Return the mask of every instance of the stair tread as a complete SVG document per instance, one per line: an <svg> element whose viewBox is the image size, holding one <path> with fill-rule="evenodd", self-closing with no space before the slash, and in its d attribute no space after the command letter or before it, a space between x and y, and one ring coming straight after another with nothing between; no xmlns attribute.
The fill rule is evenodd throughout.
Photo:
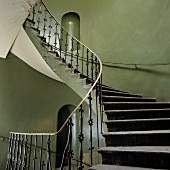
<svg viewBox="0 0 170 170"><path fill-rule="evenodd" d="M102 98L102 102L132 102L130 103L135 102L156 102L156 99L154 98L138 97L134 96L129 95L131 96L129 96L121 95L121 96L114 94L116 95L109 95L105 94L107 95L102 95L101 100Z"/></svg>
<svg viewBox="0 0 170 170"><path fill-rule="evenodd" d="M96 165L98 166L94 166L88 169L91 170L154 170L151 168L145 168L137 167L125 166L113 165L101 164Z"/></svg>
<svg viewBox="0 0 170 170"><path fill-rule="evenodd" d="M130 95L143 96L140 94L135 94L128 92L117 91L107 90L102 90L102 92L108 92L112 93L113 92L119 94L126 94Z"/></svg>
<svg viewBox="0 0 170 170"><path fill-rule="evenodd" d="M150 130L146 131L128 131L114 132L105 132L104 131L103 136L112 135L130 135L143 134L141 135L145 134L143 135L150 134L169 134L170 132L170 130Z"/></svg>
<svg viewBox="0 0 170 170"><path fill-rule="evenodd" d="M101 88L103 90L115 91L120 92L126 93L130 93L130 92L122 90L117 89L115 88L109 87L102 85ZM98 87L99 87L99 85L95 85Z"/></svg>
<svg viewBox="0 0 170 170"><path fill-rule="evenodd" d="M144 122L149 121L157 121L166 120L170 120L170 118L151 118L149 119L132 119L118 120L106 120L105 123L109 123L120 122L135 122L139 121L141 122L144 121L142 122L146 121Z"/></svg>
<svg viewBox="0 0 170 170"><path fill-rule="evenodd" d="M123 98L132 99L138 99L140 98L136 97L128 96L130 97L126 96L112 96L102 95L102 97L107 98L120 98L125 99ZM143 97L139 99L151 99L156 100L156 98L149 98Z"/></svg>
<svg viewBox="0 0 170 170"><path fill-rule="evenodd" d="M170 104L170 102L132 102L134 103L130 102L103 102L103 104L132 104L130 105L134 104L138 104L136 105L143 104L155 104L153 105L158 104Z"/></svg>
<svg viewBox="0 0 170 170"><path fill-rule="evenodd" d="M139 101L141 102L137 101L139 102L103 102L104 108L104 109L109 110L126 110L130 109L128 110L140 109L151 108L149 109L160 108L170 108L170 102L147 102Z"/></svg>
<svg viewBox="0 0 170 170"><path fill-rule="evenodd" d="M124 147L120 146L122 147L118 146L120 147L103 147L97 150L100 152L101 151L106 151L110 152L108 151L112 152L116 151L125 152L123 151L132 152L146 152L161 153L166 153L170 154L170 147L168 146L122 146Z"/></svg>
<svg viewBox="0 0 170 170"><path fill-rule="evenodd" d="M170 108L163 108L151 109L147 108L145 109L141 108L143 109L137 109L129 110L131 109L123 110L105 110L105 112L132 112L139 111L137 112L148 111L160 111L169 110L170 112Z"/></svg>

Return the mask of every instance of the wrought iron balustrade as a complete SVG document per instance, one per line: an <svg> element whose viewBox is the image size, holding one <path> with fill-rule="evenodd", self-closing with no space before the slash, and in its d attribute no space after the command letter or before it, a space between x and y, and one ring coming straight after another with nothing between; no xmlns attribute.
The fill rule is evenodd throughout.
<svg viewBox="0 0 170 170"><path fill-rule="evenodd" d="M98 56L86 46L77 39L70 34L67 30L65 30L49 11L42 0L39 0L35 5L29 15L28 19L31 23L31 27L37 31L37 35L41 41L41 43L48 47L48 51L54 53L58 58L64 62L66 67L70 68L76 74L80 74L80 78L86 79L86 83L91 85L90 89L84 97L69 116L65 122L59 130L59 131L52 133L27 133L11 132L9 139L8 155L6 167L6 170L38 170L36 169L45 170L43 169L50 170L55 168L56 158L56 136L61 133L62 134L63 129L67 127L68 129L68 138L66 144L65 149L62 156L61 169L67 164L69 170L72 169L72 161L75 161L78 169L83 169L85 165L93 166L93 156L94 144L93 138L95 133L97 137L97 144L94 145L97 149L99 146L99 128L100 124L99 117L102 117L102 111L101 100L99 100L101 93L101 84L102 64ZM74 125L72 122L72 116L75 114L79 114L79 133L76 140L79 144L79 148L78 161L73 156L75 151L73 149L72 144L73 140L72 129ZM88 100L88 105L89 119L86 123L89 127L89 135L85 136L84 132L84 128L85 122L83 117L84 113L83 104L85 100ZM84 143L85 138L90 142L88 147L90 158L89 162L85 162L83 159L84 151ZM95 104L97 121L95 123L92 112L93 104L92 100L95 100ZM92 91L96 89L96 95L94 99L92 96ZM96 126L96 131L94 132L93 127Z"/></svg>

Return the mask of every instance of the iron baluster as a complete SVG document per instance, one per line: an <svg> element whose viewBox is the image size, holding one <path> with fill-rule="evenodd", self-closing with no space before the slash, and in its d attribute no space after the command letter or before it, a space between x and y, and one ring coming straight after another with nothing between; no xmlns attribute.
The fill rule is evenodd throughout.
<svg viewBox="0 0 170 170"><path fill-rule="evenodd" d="M94 70L94 62L93 58L94 56L92 52L91 55L91 73L92 85L94 81L93 80L94 76L93 78Z"/></svg>
<svg viewBox="0 0 170 170"><path fill-rule="evenodd" d="M79 148L80 156L80 160L78 169L82 170L84 168L83 163L83 143L84 139L83 128L83 113L84 111L81 104L79 111L80 113L80 133L78 137L80 144L80 150Z"/></svg>
<svg viewBox="0 0 170 170"><path fill-rule="evenodd" d="M56 52L57 49L57 39L59 35L58 34L58 23L56 21L55 26L56 26L55 29L56 29L54 34L55 36L54 45L54 49ZM58 53L56 53L56 54L57 54Z"/></svg>
<svg viewBox="0 0 170 170"><path fill-rule="evenodd" d="M50 134L47 139L47 152L46 165L46 170L51 170L51 156L50 143L51 143L50 138Z"/></svg>
<svg viewBox="0 0 170 170"><path fill-rule="evenodd" d="M43 34L43 39L45 42L45 37L46 29L47 17L47 10L45 8L44 13L45 11L44 21Z"/></svg>
<svg viewBox="0 0 170 170"><path fill-rule="evenodd" d="M98 73L98 68L97 57L95 57L95 81L97 79L99 72ZM99 93L99 80L96 85L96 99L99 95L98 96ZM99 98L99 100L100 100L100 99Z"/></svg>
<svg viewBox="0 0 170 170"><path fill-rule="evenodd" d="M104 111L102 103L102 73L101 76L99 80L100 82L100 100L99 101L100 107L101 121L101 135L103 132L103 121L104 115Z"/></svg>
<svg viewBox="0 0 170 170"><path fill-rule="evenodd" d="M8 149L8 153L6 166L6 170L9 170L11 165L11 157L12 151L11 153L12 149L11 151L12 147L12 133L10 133L9 142Z"/></svg>
<svg viewBox="0 0 170 170"><path fill-rule="evenodd" d="M42 170L42 154L43 142L43 134L41 137L41 141L40 154L40 162L39 166L40 170Z"/></svg>
<svg viewBox="0 0 170 170"><path fill-rule="evenodd" d="M59 45L60 53L60 58L61 60L62 48L62 40L63 42L62 36L63 32L63 28L61 26L60 33Z"/></svg>
<svg viewBox="0 0 170 170"><path fill-rule="evenodd" d="M48 41L48 47L50 44L51 35L52 25L52 16L48 17L50 18L49 30Z"/></svg>
<svg viewBox="0 0 170 170"><path fill-rule="evenodd" d="M67 60L67 56L68 44L68 38L69 34L66 32L65 37L66 37L65 48L65 63Z"/></svg>
<svg viewBox="0 0 170 170"><path fill-rule="evenodd" d="M100 91L100 86L99 79L95 87L96 95L96 106L97 120L97 132L98 144L98 149L99 147L99 143L100 145L99 140L99 113L98 106L98 102L100 102L100 100L101 100L99 95ZM98 64L97 57L95 57L95 80L96 80L99 73L98 68ZM102 125L101 123L101 127L102 129ZM101 116L101 111L100 114Z"/></svg>
<svg viewBox="0 0 170 170"><path fill-rule="evenodd" d="M12 170L13 170L14 163L13 159L13 155L14 151L13 153L15 146L15 136L12 132L12 141L11 146L12 144L11 153L11 165L10 170L12 167Z"/></svg>
<svg viewBox="0 0 170 170"><path fill-rule="evenodd" d="M84 46L83 44L82 53L82 69L81 74L83 78L84 70Z"/></svg>
<svg viewBox="0 0 170 170"><path fill-rule="evenodd" d="M77 55L76 60L76 69L78 72L79 67L78 69L79 65L79 48L80 44L77 40L76 47L77 45L77 50L76 57Z"/></svg>
<svg viewBox="0 0 170 170"><path fill-rule="evenodd" d="M63 152L61 164L61 170L65 169L64 168L65 157L67 157L68 160L69 156L69 151L68 151L70 139L70 127L69 129L70 125L70 119L68 123L67 122L68 130L68 136L65 148Z"/></svg>
<svg viewBox="0 0 170 170"><path fill-rule="evenodd" d="M68 124L69 128L69 140L68 153L68 170L71 170L71 161L73 157L74 153L73 155L72 144L72 127L73 125L71 117Z"/></svg>
<svg viewBox="0 0 170 170"><path fill-rule="evenodd" d="M101 135L102 133L103 124L103 120L102 105L102 101L101 103L102 97L102 84L99 82L102 80L99 79L96 85L96 99L98 96L99 100L100 110L101 124ZM97 76L99 73L98 69L99 71L100 69L99 64L97 60L97 57L95 60L95 68L96 72L95 70L96 77L97 79Z"/></svg>
<svg viewBox="0 0 170 170"><path fill-rule="evenodd" d="M15 163L16 161L15 166L15 170L18 169L19 160L19 156L20 144L20 134L16 136L18 136L18 142L16 138L17 144L17 146L16 149L17 147L16 152L16 158Z"/></svg>
<svg viewBox="0 0 170 170"><path fill-rule="evenodd" d="M33 170L36 170L36 163L37 155L36 151L37 143L37 135L35 135L35 140L34 151L33 164Z"/></svg>
<svg viewBox="0 0 170 170"><path fill-rule="evenodd" d="M74 38L72 36L71 41L71 58L70 63L72 69L73 66L73 58L74 44Z"/></svg>
<svg viewBox="0 0 170 170"><path fill-rule="evenodd" d="M86 72L87 70L86 74L87 72L86 77L88 82L89 76L89 49L87 49L86 54L86 58L87 56L86 61Z"/></svg>
<svg viewBox="0 0 170 170"><path fill-rule="evenodd" d="M28 154L27 156L28 152L27 140L28 141L27 135L25 135L24 149L24 154L23 159L24 157L24 161L23 164L24 162L23 169L24 170L28 169L27 168L27 158Z"/></svg>
<svg viewBox="0 0 170 170"><path fill-rule="evenodd" d="M89 127L90 131L89 137L90 136L89 138L91 139L89 139L90 143L89 152L90 150L90 166L94 165L93 164L93 156L92 158L93 153L93 149L94 149L93 145L92 130L93 123L92 114L92 100L91 91L89 94L88 100L89 98L89 121L88 121L90 128Z"/></svg>
<svg viewBox="0 0 170 170"><path fill-rule="evenodd" d="M12 170L14 170L15 169L16 163L17 147L17 135L14 135L14 141L13 146L14 144L13 154L12 154L13 156L12 161L13 159Z"/></svg>
<svg viewBox="0 0 170 170"><path fill-rule="evenodd" d="M15 159L16 153L15 155L16 151L16 144L17 146L16 141L17 135L14 134L13 139L13 147L14 145L13 149L13 153L12 156L13 154L12 161L12 170L14 170L15 163Z"/></svg>
<svg viewBox="0 0 170 170"><path fill-rule="evenodd" d="M18 155L20 155L19 159L18 163L19 161L19 170L23 167L22 166L23 161L22 163L23 151L23 147L24 137L23 134L20 140L20 149L19 147L20 151L19 150L20 154Z"/></svg>
<svg viewBox="0 0 170 170"><path fill-rule="evenodd" d="M35 4L32 11L32 22L33 26L35 23L34 19L35 21L35 17L36 11L35 13L37 4Z"/></svg>
<svg viewBox="0 0 170 170"><path fill-rule="evenodd" d="M98 83L96 84L95 91L96 91L96 94L95 94L96 96L95 97L96 97L96 116L97 116L97 120L96 121L97 121L97 143L98 145L97 146L99 148L100 145L100 140L99 140L99 109L98 109L98 101L101 100L99 99L97 91L98 91L98 88L99 86L98 86ZM98 100L99 99L99 100Z"/></svg>
<svg viewBox="0 0 170 170"><path fill-rule="evenodd" d="M97 79L98 75L98 70L97 61L97 57L95 57L95 81ZM96 87L97 87L97 86L96 85Z"/></svg>
<svg viewBox="0 0 170 170"><path fill-rule="evenodd" d="M40 30L39 29L41 21L42 7L42 1L40 0L39 5L40 3L38 13L38 17L37 24L38 22L37 27L38 32L40 35Z"/></svg>
<svg viewBox="0 0 170 170"><path fill-rule="evenodd" d="M30 146L29 150L28 154L29 152L28 163L28 168L27 169L29 170L30 167L31 157L32 144L32 134L30 137Z"/></svg>

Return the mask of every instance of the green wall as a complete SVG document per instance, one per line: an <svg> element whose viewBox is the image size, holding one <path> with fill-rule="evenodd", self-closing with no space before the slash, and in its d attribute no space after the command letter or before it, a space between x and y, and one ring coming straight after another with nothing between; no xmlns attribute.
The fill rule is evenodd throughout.
<svg viewBox="0 0 170 170"><path fill-rule="evenodd" d="M74 0L69 1L65 0L59 0L55 1L51 0L44 0L44 1L48 8L60 23L63 15L68 12L76 12L80 15L81 31L80 40L92 49L102 60L106 62L132 64L130 63L143 64L162 63L166 63L170 61L170 37L169 30L170 24L169 20L170 12L170 0L93 0L78 0L80 1ZM142 93L144 96L155 97L160 101L170 101L169 91L170 77L170 65L154 66L138 66L137 70L134 65L130 66L117 64L114 64L114 67L110 67L104 66L103 75L104 83L111 86L136 93Z"/></svg>
<svg viewBox="0 0 170 170"><path fill-rule="evenodd" d="M14 132L52 132L56 131L57 127L57 114L60 108L67 104L71 104L76 105L81 99L66 85L60 82L51 79L47 77L36 71L23 62L12 54L10 53L7 59L0 59L0 136L8 137L11 131ZM8 140L0 140L0 169L6 169L4 168L7 156Z"/></svg>
<svg viewBox="0 0 170 170"><path fill-rule="evenodd" d="M21 60L9 52L7 59L0 59L0 139L3 139L3 136L8 138L11 132L55 132L57 129L58 114L60 109L67 105L76 106L82 99L71 89L64 83L59 82L47 77L33 69ZM84 143L86 147L84 147L84 161L88 163L89 161L89 152L88 148L89 144L89 138L86 137L89 136L89 127L88 123L89 117L89 113L88 108L86 102L83 105L84 114L83 112L84 118L83 124L84 126ZM8 143L8 139L0 140L0 170L5 168L6 161L7 155ZM51 140L52 145L51 147L52 151L56 151L56 139L54 136ZM74 150L75 156L78 151L79 147L77 140L74 134L73 143L77 145L77 152ZM94 144L95 148L95 153L97 149L97 134L93 139ZM94 160L96 164L100 161L100 156L99 158L97 153L95 156ZM104 145L104 141L100 134L100 145ZM96 123L96 116L93 112L93 119ZM96 133L96 126L93 126L93 132ZM79 129L74 129L76 134L78 135ZM75 120L78 122L79 125L79 120ZM52 156L54 157L54 153Z"/></svg>

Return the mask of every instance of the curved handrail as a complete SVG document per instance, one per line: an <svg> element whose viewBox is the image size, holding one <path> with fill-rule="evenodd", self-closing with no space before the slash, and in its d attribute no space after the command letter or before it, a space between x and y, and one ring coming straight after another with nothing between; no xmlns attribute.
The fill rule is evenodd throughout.
<svg viewBox="0 0 170 170"><path fill-rule="evenodd" d="M69 33L66 29L61 26L61 25L54 17L50 12L45 5L43 1L41 1L44 6L46 10L51 16L58 24L61 28L65 31L73 38L82 45L84 46L82 47L86 47L89 51L93 53L98 60L100 66L99 69L100 67L99 73L95 81L85 96L77 106L68 117L59 130L55 132L49 133L28 133L14 132L10 132L10 133L22 135L34 135L41 136L39 135L49 136L53 136L57 135L62 132L62 131L73 115L80 107L92 91L97 84L102 74L102 63L99 57L91 50L85 45L76 38Z"/></svg>

